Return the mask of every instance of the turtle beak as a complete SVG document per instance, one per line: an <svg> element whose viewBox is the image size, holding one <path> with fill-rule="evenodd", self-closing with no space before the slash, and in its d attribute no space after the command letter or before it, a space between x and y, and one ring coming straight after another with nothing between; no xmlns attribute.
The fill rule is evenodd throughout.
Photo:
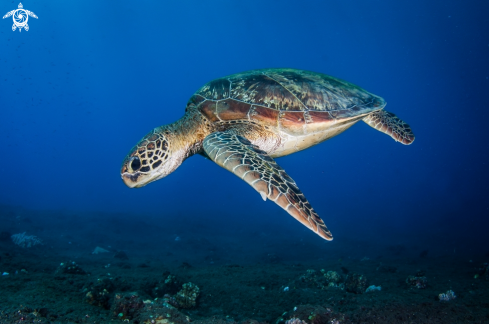
<svg viewBox="0 0 489 324"><path fill-rule="evenodd" d="M140 175L140 173L138 172L131 174L126 172L121 174L121 177L124 183L130 188L135 188L139 187L138 185L138 181L137 181Z"/></svg>
<svg viewBox="0 0 489 324"><path fill-rule="evenodd" d="M138 157L133 157L127 158L127 156L123 163L120 173L122 179L126 185L130 188L134 188L141 187L141 177L144 175L139 171L140 165L140 161ZM133 162L136 162L133 168ZM134 167L137 168L134 170Z"/></svg>

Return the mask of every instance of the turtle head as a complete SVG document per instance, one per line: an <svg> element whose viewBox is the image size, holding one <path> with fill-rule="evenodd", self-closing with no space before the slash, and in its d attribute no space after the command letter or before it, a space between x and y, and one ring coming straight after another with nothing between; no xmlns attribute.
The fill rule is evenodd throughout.
<svg viewBox="0 0 489 324"><path fill-rule="evenodd" d="M131 188L137 188L145 186L149 183L160 179L166 176L175 170L180 165L181 161L178 162L179 159L172 158L171 143L171 133L163 126L155 129L148 134L135 146L131 150L124 160L121 169L121 176L125 184Z"/></svg>

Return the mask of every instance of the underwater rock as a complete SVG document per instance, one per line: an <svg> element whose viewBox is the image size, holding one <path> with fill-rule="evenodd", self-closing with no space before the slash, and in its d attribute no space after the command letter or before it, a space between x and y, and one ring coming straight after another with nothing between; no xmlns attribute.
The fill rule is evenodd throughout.
<svg viewBox="0 0 489 324"><path fill-rule="evenodd" d="M356 294L362 294L366 291L367 285L367 278L363 275L358 274L351 272L353 273L348 274L345 281L345 290Z"/></svg>
<svg viewBox="0 0 489 324"><path fill-rule="evenodd" d="M55 275L68 274L73 274L82 275L87 274L87 272L83 270L80 266L73 261L72 262L62 263L60 265L57 269L55 273Z"/></svg>
<svg viewBox="0 0 489 324"><path fill-rule="evenodd" d="M186 309L195 307L196 305L196 301L199 295L200 290L197 285L194 284L190 282L188 283L183 284L182 288L174 297L176 300L179 308L186 308Z"/></svg>
<svg viewBox="0 0 489 324"><path fill-rule="evenodd" d="M105 309L109 309L109 292L105 289L101 290L103 291L91 291L87 292L85 296L85 300L90 304L92 305L101 307Z"/></svg>
<svg viewBox="0 0 489 324"><path fill-rule="evenodd" d="M130 293L124 293L126 294L119 293L114 296L114 300L112 304L111 311L118 319L123 320L132 320L144 306L144 302L142 300L136 292L132 292Z"/></svg>
<svg viewBox="0 0 489 324"><path fill-rule="evenodd" d="M145 306L141 308L137 316L130 322L133 323L156 324L170 324L179 323L177 324L189 323L193 320L189 316L180 312L175 308L171 307L169 308L161 299L157 299L159 300L149 302L145 301ZM213 323L221 323L223 322L217 321Z"/></svg>
<svg viewBox="0 0 489 324"><path fill-rule="evenodd" d="M91 285L87 288L84 289L84 291L88 291L85 296L85 301L93 305L101 307L105 309L110 309L109 301L111 292L114 291L115 287L114 283L108 278L103 279L98 279L96 283Z"/></svg>
<svg viewBox="0 0 489 324"><path fill-rule="evenodd" d="M407 280L406 278L406 282L409 286L414 287L415 287L418 289L425 289L427 285L427 278L423 276L417 277L419 276L408 276Z"/></svg>

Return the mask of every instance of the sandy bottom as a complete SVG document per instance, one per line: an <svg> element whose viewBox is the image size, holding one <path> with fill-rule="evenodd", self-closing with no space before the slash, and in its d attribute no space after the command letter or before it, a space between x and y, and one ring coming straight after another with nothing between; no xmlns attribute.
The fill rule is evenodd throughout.
<svg viewBox="0 0 489 324"><path fill-rule="evenodd" d="M268 323L279 324L294 318L313 324L340 323L489 323L489 275L481 270L489 257L483 255L472 260L462 256L432 255L427 251L412 253L402 246L375 247L369 256L356 255L346 246L330 257L319 257L314 245L303 242L295 251L295 245L277 244L265 234L257 234L253 241L259 243L242 246L240 240L223 236L195 237L191 239L184 233L181 238L172 234L164 234L149 222L122 225L124 221L103 217L74 216L50 213L41 217L27 217L25 212L3 207L0 221L3 226L0 235L0 271L10 273L0 277L0 323L178 323ZM23 231L43 239L43 244L28 248L15 245L9 236ZM450 301L439 301L438 294L453 290L457 297ZM365 288L371 285L382 286L381 290L365 293ZM96 246L106 249L105 253L91 254ZM329 271L335 271L337 275L332 282ZM426 278L406 281L409 276ZM292 254L298 256L294 258L283 257Z"/></svg>

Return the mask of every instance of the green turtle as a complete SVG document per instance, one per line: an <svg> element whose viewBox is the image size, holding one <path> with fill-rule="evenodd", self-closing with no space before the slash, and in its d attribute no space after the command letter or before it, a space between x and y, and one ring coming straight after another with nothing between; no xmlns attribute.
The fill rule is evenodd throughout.
<svg viewBox="0 0 489 324"><path fill-rule="evenodd" d="M288 155L308 148L340 134L361 119L372 127L390 136L396 141L407 145L415 141L410 126L393 114L384 110L386 104L383 99L351 83L323 74L293 69L264 69L239 73L211 81L198 90L188 101L184 116L174 123L158 127L151 131L133 148L123 161L121 175L124 182L130 188L140 187L169 175L186 159L195 154L203 155L239 177L259 192L263 200L270 199L307 227L326 240L333 240L331 233L290 176L275 162L274 158Z"/></svg>

